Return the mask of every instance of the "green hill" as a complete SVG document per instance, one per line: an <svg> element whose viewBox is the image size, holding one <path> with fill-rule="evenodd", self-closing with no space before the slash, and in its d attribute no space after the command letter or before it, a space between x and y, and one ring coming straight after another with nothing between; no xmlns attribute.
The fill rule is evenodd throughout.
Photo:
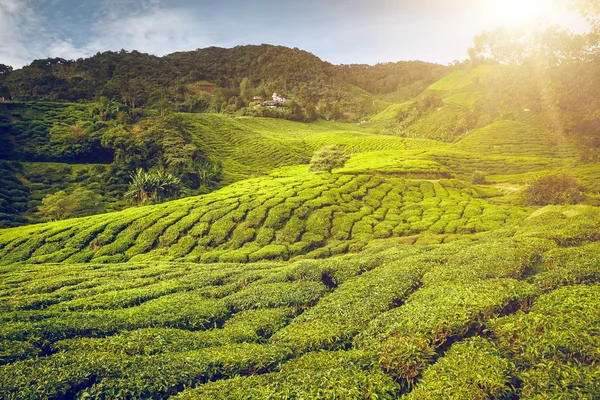
<svg viewBox="0 0 600 400"><path fill-rule="evenodd" d="M266 259L287 259L300 255L322 257L359 250L375 238L410 237L412 242L418 239L418 234L429 233L442 236L431 240L441 241L449 234L478 232L498 228L506 222L522 215L522 211L488 204L483 198L485 193L457 181L445 180L435 182L366 175L300 173L280 178L262 178L244 181L200 198L188 198L159 206L138 208L100 216L2 231L0 240L3 244L0 255L3 264L18 262L111 262L160 259L198 261L229 261L242 262ZM409 166L403 173L409 178L415 171ZM437 172L430 170L433 178ZM355 173L350 166L347 171Z"/></svg>
<svg viewBox="0 0 600 400"><path fill-rule="evenodd" d="M585 396L597 392L596 368L598 276L596 230L600 215L595 207L550 207L537 212L508 229L498 229L489 233L456 237L447 243L403 245L393 241L374 242L359 254L334 257L325 260L247 264L212 264L152 262L21 265L2 266L2 364L0 368L1 393L4 398L57 398L66 395L123 396L166 398L182 391L180 398L267 398L285 395L362 397L360 393L425 398L449 391L463 393L467 397L496 393L564 396L574 387ZM42 239L45 230L46 246L70 235L51 224L25 235ZM16 248L3 234L3 249ZM551 354L554 362L544 364L545 354ZM516 388L511 382L517 378L523 385ZM140 214L150 215L148 209L140 209ZM71 240L82 240L76 233Z"/></svg>
<svg viewBox="0 0 600 400"><path fill-rule="evenodd" d="M226 169L240 172L227 178L239 181L209 194L107 214L0 230L0 305L1 327L0 392L4 399L120 396L195 399L278 398L288 396L365 398L371 395L423 399L457 393L466 398L505 396L566 396L574 389L588 397L597 392L597 287L600 278L597 260L600 216L596 206L525 207L513 191L537 173L570 170L597 183L597 168L572 168L573 159L549 134L514 121L497 122L452 145L429 140L377 135L367 126L323 122L303 124L280 120L185 114L193 144L221 155ZM312 173L296 159L333 142L355 151L345 166L330 173ZM474 171L483 171L492 185L474 185L468 182ZM247 179L255 167L270 175ZM271 154L270 160L254 156L260 147ZM526 135L520 149L515 141Z"/></svg>
<svg viewBox="0 0 600 400"><path fill-rule="evenodd" d="M499 121L485 127L473 133L457 143L456 147L463 151L495 155L529 156L550 158L565 155L574 155L573 150L568 142L564 138L544 132L537 128L532 127L516 121Z"/></svg>
<svg viewBox="0 0 600 400"><path fill-rule="evenodd" d="M106 53L81 61L41 60L2 79L21 100L87 100L82 102L9 102L0 105L0 183L0 240L0 399L313 399L538 399L595 398L600 391L600 318L597 311L600 297L600 170L574 119L559 120L561 113L511 81L517 72L507 65L463 66L452 69L419 62L333 66L301 50L262 45L179 53L160 58L134 52ZM48 195L79 188L101 195L107 213L41 223L34 213ZM174 173L187 189L175 200L135 206L123 197L129 186L129 173L136 169ZM539 177L567 174L585 188L583 204L533 206L522 195ZM306 119L312 108L318 119L309 123L280 118L261 118L252 98L261 91L286 90L295 104L272 116ZM350 157L343 166L328 172L308 172L313 152L335 144ZM138 65L130 81L123 81L123 71ZM113 76L103 75L102 64L114 66Z"/></svg>
<svg viewBox="0 0 600 400"><path fill-rule="evenodd" d="M130 107L168 108L174 111L198 112L207 111L235 111L253 101L254 95L268 100L273 92L282 92L292 99L315 106L320 101L327 114L335 107L359 120L386 107L375 95L394 93L405 100L416 96L432 83L449 72L448 67L424 62L405 62L378 64L374 66L356 64L348 65L332 65L305 51L264 44L259 46L247 45L228 49L213 47L159 57L134 51L105 52L86 59L68 60L57 58L37 60L22 68L0 77L0 90L16 101L98 101L103 97L119 100ZM311 99L302 99L301 88L308 89ZM381 104L373 108L373 101Z"/></svg>

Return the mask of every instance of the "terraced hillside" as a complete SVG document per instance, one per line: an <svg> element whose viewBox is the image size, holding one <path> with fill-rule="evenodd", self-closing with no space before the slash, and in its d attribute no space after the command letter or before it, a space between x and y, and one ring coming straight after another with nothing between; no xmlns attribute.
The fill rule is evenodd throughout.
<svg viewBox="0 0 600 400"><path fill-rule="evenodd" d="M20 265L3 266L0 284L1 328L0 391L2 398L167 398L173 395L186 399L239 398L364 398L401 396L418 399L443 398L450 394L465 398L570 398L574 394L589 399L599 390L598 385L599 274L597 226L600 222L600 213L593 207L550 207L538 211L513 228L467 236L447 244L403 245L391 242L373 243L361 254L334 257L324 260L246 264L214 264L151 262Z"/></svg>
<svg viewBox="0 0 600 400"><path fill-rule="evenodd" d="M391 176L298 173L289 177L263 178L244 181L206 196L175 201L161 206L144 207L93 217L1 231L0 242L2 265L17 262L114 262L164 259L168 260L242 262L269 259L288 259L297 256L322 257L359 250L374 238L407 237L414 242L422 234L442 236L432 240L442 241L446 235L480 232L494 229L523 216L522 209L491 205L484 199L486 192L478 188L466 186L461 181L446 179L433 181L405 179ZM428 173L435 178L436 171Z"/></svg>
<svg viewBox="0 0 600 400"><path fill-rule="evenodd" d="M457 135L446 128L470 112L478 81L490 71L484 67L447 76L414 101L393 105L367 124L346 124L328 121L305 124L281 120L205 114L180 114L191 143L223 163L224 187L209 194L88 217L0 230L0 398L5 399L532 399L593 399L600 393L600 235L600 170L597 163L578 160L569 140L525 118L483 120ZM566 171L587 188L585 205L526 207L520 192L537 177ZM309 172L306 164L315 150L334 143L351 153L345 165L330 172ZM30 164L21 169L5 164L11 175L0 199L27 196L22 176L35 176L37 165ZM384 134L399 110L421 113L419 121L400 135ZM412 106L435 92L444 104L421 112ZM55 185L73 184L92 169L72 168L69 177Z"/></svg>
<svg viewBox="0 0 600 400"><path fill-rule="evenodd" d="M264 118L233 118L222 115L204 114L182 114L190 124L189 131L197 143L216 159L222 160L224 169L224 184L231 183L250 177L263 175L278 167L307 163L314 151L326 145L338 144L354 152L367 152L379 150L389 150L424 149L440 146L440 143L431 140L408 139L399 137L374 134L372 130L352 124L323 121L309 124L305 124L289 121Z"/></svg>

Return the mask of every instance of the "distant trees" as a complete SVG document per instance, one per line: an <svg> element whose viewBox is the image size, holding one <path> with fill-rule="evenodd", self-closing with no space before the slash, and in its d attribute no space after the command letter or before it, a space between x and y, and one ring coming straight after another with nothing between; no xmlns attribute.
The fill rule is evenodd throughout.
<svg viewBox="0 0 600 400"><path fill-rule="evenodd" d="M54 124L49 133L49 151L53 158L65 160L72 160L87 156L93 151L100 139L91 134L88 130L92 124L88 123L79 122L71 125L65 124Z"/></svg>
<svg viewBox="0 0 600 400"><path fill-rule="evenodd" d="M484 32L474 39L474 46L468 51L471 59L475 61L492 60L502 64L525 65L540 67L547 67L556 66L567 62L588 60L590 56L590 43L586 37L555 26L542 26L533 30L522 27L509 29L504 27Z"/></svg>
<svg viewBox="0 0 600 400"><path fill-rule="evenodd" d="M90 190L80 187L75 189L72 193L68 194L64 191L60 191L46 196L42 201L42 205L38 207L38 215L45 220L58 220L67 218L80 217L105 212L102 196Z"/></svg>
<svg viewBox="0 0 600 400"><path fill-rule="evenodd" d="M471 182L474 184L487 184L488 182L484 173L485 172L479 171L473 171L472 175L471 176Z"/></svg>
<svg viewBox="0 0 600 400"><path fill-rule="evenodd" d="M314 153L310 161L309 171L325 171L330 172L335 168L342 168L351 156L339 145L331 145L322 148Z"/></svg>
<svg viewBox="0 0 600 400"><path fill-rule="evenodd" d="M530 117L536 117L536 124L550 131L555 131L573 139L581 162L597 162L600 158L600 100L597 89L600 84L600 2L596 0L561 0L566 4L579 11L590 23L592 30L586 33L576 33L553 26L541 26L535 29L516 28L512 29L501 28L483 33L475 38L474 45L469 51L472 65L487 64L495 66L493 73L483 79L481 92L485 94L475 104L475 113L481 116L509 119L515 118L515 110L530 110Z"/></svg>
<svg viewBox="0 0 600 400"><path fill-rule="evenodd" d="M0 97L6 98L10 98L10 92L9 88L3 85L3 82L8 75L13 71L12 67L4 64L0 64Z"/></svg>
<svg viewBox="0 0 600 400"><path fill-rule="evenodd" d="M561 1L580 12L586 19L592 28L591 35L588 36L593 39L593 43L597 44L600 40L600 36L597 35L600 31L600 1L596 0L563 0Z"/></svg>
<svg viewBox="0 0 600 400"><path fill-rule="evenodd" d="M8 65L2 64L0 62L0 76L6 76L12 72L13 71L13 67Z"/></svg>
<svg viewBox="0 0 600 400"><path fill-rule="evenodd" d="M101 143L103 147L111 149L114 151L114 163L119 166L123 167L140 164L142 160L146 158L147 149L142 138L138 135L133 135L124 125L117 125L104 131L101 137Z"/></svg>
<svg viewBox="0 0 600 400"><path fill-rule="evenodd" d="M262 45L258 46L239 46L232 49L210 48L158 57L134 51L104 52L89 58L72 61L57 59L36 60L28 66L11 72L9 67L5 65L6 77L0 71L0 86L6 86L5 93L9 93L16 101L100 101L104 97L110 101L116 101L129 111L147 107L158 111L200 112L216 112L237 113L249 106L253 96L260 95L264 98L275 91L282 91L301 105L304 120L312 121L322 116L337 119L348 116L352 119L364 118L373 112L372 101L363 90L373 93L395 93L396 98L408 99L419 93L448 71L448 67L420 62L390 63L373 66L333 66L304 51L277 46ZM296 118L294 113L271 113L267 111L264 115L282 118ZM322 106L321 102L337 107L341 112L332 117L332 108Z"/></svg>
<svg viewBox="0 0 600 400"><path fill-rule="evenodd" d="M244 100L248 100L251 98L252 94L252 85L250 81L247 77L244 77L241 82L240 85L240 97Z"/></svg>

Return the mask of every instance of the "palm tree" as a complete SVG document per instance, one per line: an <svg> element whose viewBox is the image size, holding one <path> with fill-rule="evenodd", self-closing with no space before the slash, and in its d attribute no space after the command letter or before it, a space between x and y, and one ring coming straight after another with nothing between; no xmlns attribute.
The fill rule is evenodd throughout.
<svg viewBox="0 0 600 400"><path fill-rule="evenodd" d="M156 187L151 197L159 202L162 197L167 198L171 198L176 197L179 193L181 189L181 180L177 177L172 174L161 169L159 170L153 175L156 181Z"/></svg>
<svg viewBox="0 0 600 400"><path fill-rule="evenodd" d="M149 201L160 201L164 199L172 198L177 196L181 189L181 182L179 178L168 172L161 170L154 173L147 173L142 168L138 168L135 172L130 173L131 182L128 190L124 196L134 199L139 206Z"/></svg>
<svg viewBox="0 0 600 400"><path fill-rule="evenodd" d="M144 204L152 195L152 194L156 189L156 179L150 174L145 172L142 168L138 168L135 172L130 173L131 183L130 181L129 189L126 193L125 196L129 198L135 199L138 205Z"/></svg>
<svg viewBox="0 0 600 400"><path fill-rule="evenodd" d="M222 172L222 165L220 162L216 164L209 161L205 161L199 165L198 170L198 174L201 184L207 187L209 187L216 183L220 180Z"/></svg>

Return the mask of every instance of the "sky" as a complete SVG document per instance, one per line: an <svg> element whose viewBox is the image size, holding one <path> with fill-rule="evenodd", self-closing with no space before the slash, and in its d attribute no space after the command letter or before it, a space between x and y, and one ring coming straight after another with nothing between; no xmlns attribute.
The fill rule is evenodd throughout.
<svg viewBox="0 0 600 400"><path fill-rule="evenodd" d="M361 63L368 64L412 60L446 63L465 59L475 36L485 30L533 21L548 21L577 31L586 29L583 21L576 15L552 6L552 0L232 0L209 1L205 0L0 0L0 63L18 68L36 59L55 57L74 59L90 56L102 51L135 50L161 56L179 51L188 51L211 46L232 47L239 45L264 43L294 47L309 51L324 60L337 64Z"/></svg>

